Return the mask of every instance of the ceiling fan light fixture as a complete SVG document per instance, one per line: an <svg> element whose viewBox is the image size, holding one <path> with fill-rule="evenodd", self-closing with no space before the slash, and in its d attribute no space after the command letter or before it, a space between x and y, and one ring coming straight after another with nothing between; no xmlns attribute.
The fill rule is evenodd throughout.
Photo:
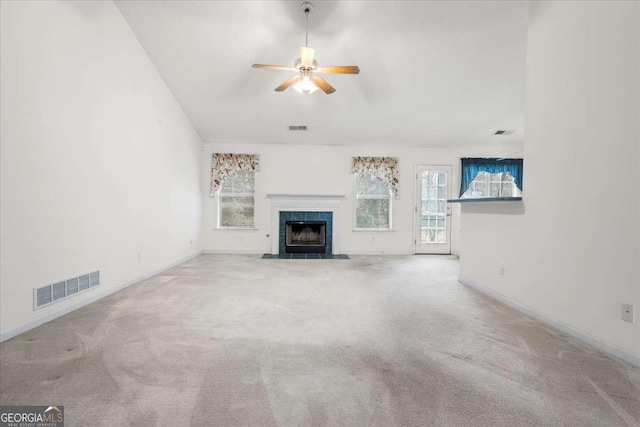
<svg viewBox="0 0 640 427"><path fill-rule="evenodd" d="M310 79L307 74L292 87L299 93L304 94L311 94L318 90L318 88Z"/></svg>

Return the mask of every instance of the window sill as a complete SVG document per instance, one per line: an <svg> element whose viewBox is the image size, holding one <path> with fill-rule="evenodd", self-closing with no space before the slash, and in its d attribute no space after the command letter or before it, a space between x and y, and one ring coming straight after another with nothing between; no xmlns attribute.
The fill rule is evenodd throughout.
<svg viewBox="0 0 640 427"><path fill-rule="evenodd" d="M477 198L455 199L448 199L447 202L450 203L463 203L484 202L491 202L514 201L520 201L524 198L520 197L495 197L493 198Z"/></svg>
<svg viewBox="0 0 640 427"><path fill-rule="evenodd" d="M259 231L259 229L254 227L217 227L212 229L215 231Z"/></svg>
<svg viewBox="0 0 640 427"><path fill-rule="evenodd" d="M377 229L373 228L375 229L352 229L353 232L358 232L356 233L365 232L381 233L388 232L394 232L397 230L391 229Z"/></svg>

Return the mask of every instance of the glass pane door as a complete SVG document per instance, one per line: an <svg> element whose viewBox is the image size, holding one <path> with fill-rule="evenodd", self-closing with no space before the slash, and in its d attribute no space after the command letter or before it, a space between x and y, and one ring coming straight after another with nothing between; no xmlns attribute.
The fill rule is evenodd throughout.
<svg viewBox="0 0 640 427"><path fill-rule="evenodd" d="M427 166L419 165L417 169L417 180L418 198L416 202L416 253L429 254L447 254L451 253L450 232L450 209L446 201L450 198L451 190L451 182L452 166Z"/></svg>

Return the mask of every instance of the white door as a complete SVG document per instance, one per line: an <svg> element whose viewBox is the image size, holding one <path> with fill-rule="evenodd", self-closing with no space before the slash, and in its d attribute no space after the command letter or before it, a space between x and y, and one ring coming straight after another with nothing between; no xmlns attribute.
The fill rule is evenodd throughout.
<svg viewBox="0 0 640 427"><path fill-rule="evenodd" d="M451 231L450 216L451 209L446 200L451 198L451 186L452 166L435 166L417 165L417 197L415 210L416 214L416 221L415 254L451 254Z"/></svg>

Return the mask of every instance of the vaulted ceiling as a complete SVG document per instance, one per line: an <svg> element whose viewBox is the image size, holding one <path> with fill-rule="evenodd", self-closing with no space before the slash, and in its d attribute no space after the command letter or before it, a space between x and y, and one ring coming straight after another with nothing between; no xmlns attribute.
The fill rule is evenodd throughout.
<svg viewBox="0 0 640 427"><path fill-rule="evenodd" d="M316 58L321 65L359 65L360 75L322 75L338 90L329 96L320 91L310 95L299 94L292 89L279 93L273 89L295 73L252 69L252 63L293 65L305 37L305 17L298 1L116 1L122 14L205 142L232 142L355 145L452 146L522 144L528 2L517 1L316 1L309 17L309 45L316 49ZM289 132L288 125L308 125L308 132ZM497 129L515 130L512 135L493 136Z"/></svg>

